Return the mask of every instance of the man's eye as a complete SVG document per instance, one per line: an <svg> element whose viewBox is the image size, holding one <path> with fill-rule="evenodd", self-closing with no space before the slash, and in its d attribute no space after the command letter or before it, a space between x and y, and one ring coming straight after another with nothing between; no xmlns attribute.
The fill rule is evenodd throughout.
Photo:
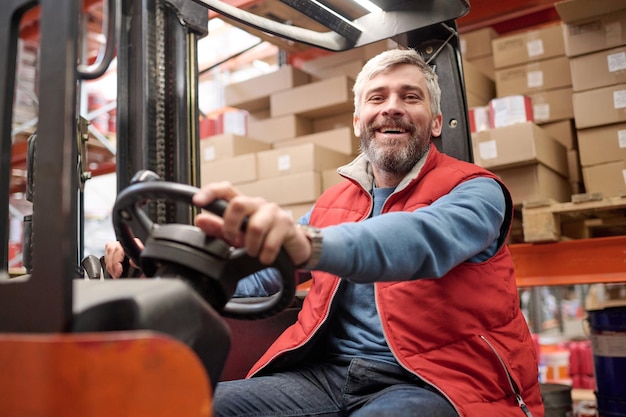
<svg viewBox="0 0 626 417"><path fill-rule="evenodd" d="M383 100L384 98L381 96L373 96L369 98L368 101L373 102L379 102Z"/></svg>

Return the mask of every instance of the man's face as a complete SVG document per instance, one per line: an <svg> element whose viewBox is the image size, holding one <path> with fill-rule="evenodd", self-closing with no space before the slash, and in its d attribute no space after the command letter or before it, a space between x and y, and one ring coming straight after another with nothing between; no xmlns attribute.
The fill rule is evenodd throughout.
<svg viewBox="0 0 626 417"><path fill-rule="evenodd" d="M425 78L418 67L407 64L399 64L376 76L366 84L363 90L362 104L360 114L354 117L354 133L361 138L362 151L373 165L386 172L401 174L408 172L427 151L431 136L440 136L442 116L433 117L430 107L431 103Z"/></svg>

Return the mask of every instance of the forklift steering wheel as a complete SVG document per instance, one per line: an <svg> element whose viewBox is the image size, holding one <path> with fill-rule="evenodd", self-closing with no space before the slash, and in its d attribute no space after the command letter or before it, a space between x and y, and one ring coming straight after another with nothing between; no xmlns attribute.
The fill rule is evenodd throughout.
<svg viewBox="0 0 626 417"><path fill-rule="evenodd" d="M296 283L294 264L283 249L272 265L262 264L257 258L249 256L243 248L233 248L221 239L209 236L196 226L180 224L154 224L141 207L151 200L164 199L193 205L192 198L199 189L190 185L154 180L156 175L142 176L148 180L135 182L120 192L114 204L112 216L116 236L130 259L140 266L146 276L161 278L179 278L186 281L215 309L227 317L243 319L258 319L275 315L289 306L294 299ZM231 300L240 279L266 268L273 268L280 273L282 280L282 289L272 296L247 298L243 301ZM222 216L227 204L224 200L217 200L202 208ZM139 239L144 245L143 250L134 239ZM142 178L139 173L135 178Z"/></svg>

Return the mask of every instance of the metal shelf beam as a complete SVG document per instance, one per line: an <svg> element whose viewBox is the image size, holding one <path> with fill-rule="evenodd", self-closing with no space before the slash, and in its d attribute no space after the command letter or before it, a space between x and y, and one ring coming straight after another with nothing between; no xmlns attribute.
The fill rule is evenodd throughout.
<svg viewBox="0 0 626 417"><path fill-rule="evenodd" d="M512 254L517 278L518 286L523 287L604 283L613 283L626 282L626 236L583 239L548 243L533 243L511 244L509 248Z"/></svg>

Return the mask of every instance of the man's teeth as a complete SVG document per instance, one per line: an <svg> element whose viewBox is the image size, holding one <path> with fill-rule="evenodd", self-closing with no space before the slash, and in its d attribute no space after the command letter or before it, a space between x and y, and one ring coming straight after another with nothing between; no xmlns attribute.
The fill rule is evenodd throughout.
<svg viewBox="0 0 626 417"><path fill-rule="evenodd" d="M380 130L384 133L404 133L405 131L406 130L400 129L398 129L384 128Z"/></svg>

